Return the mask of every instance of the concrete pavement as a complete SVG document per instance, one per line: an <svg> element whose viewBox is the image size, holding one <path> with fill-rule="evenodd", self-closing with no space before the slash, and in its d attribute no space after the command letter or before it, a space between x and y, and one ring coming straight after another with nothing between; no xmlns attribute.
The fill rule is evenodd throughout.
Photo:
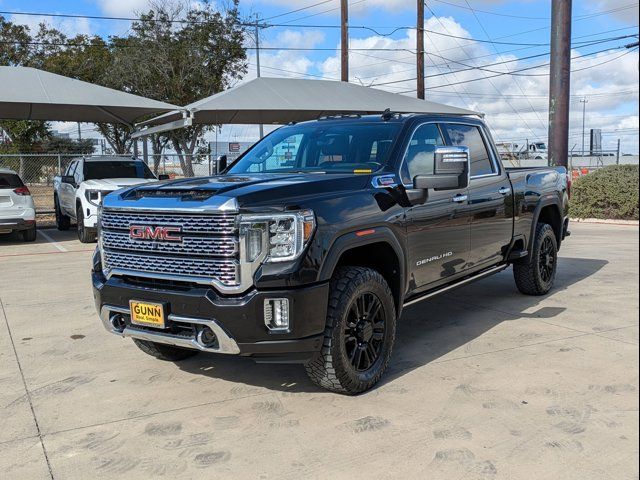
<svg viewBox="0 0 640 480"><path fill-rule="evenodd" d="M258 365L241 358L201 355L181 363L164 363L144 355L130 342L105 333L94 311L88 271L92 247L78 243L73 234L47 230L34 245L0 237L0 476L10 479L167 478L320 478L541 479L638 479L638 230L637 226L573 225L573 236L563 245L556 290L545 298L524 297L515 290L511 270L404 311L390 368L380 387L356 398L336 395L314 388L298 365Z"/></svg>

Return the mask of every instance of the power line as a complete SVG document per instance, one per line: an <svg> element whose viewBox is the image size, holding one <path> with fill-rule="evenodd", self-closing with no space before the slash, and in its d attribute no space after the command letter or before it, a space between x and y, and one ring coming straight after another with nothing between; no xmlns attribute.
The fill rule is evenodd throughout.
<svg viewBox="0 0 640 480"><path fill-rule="evenodd" d="M470 5L466 7L465 6L442 0L434 0L440 3L456 7L462 9L470 11L502 17L522 19L531 20L549 20L551 17L542 17L524 16L508 14L505 14L489 11L472 8Z"/></svg>
<svg viewBox="0 0 640 480"><path fill-rule="evenodd" d="M267 21L273 19L278 18L309 9L322 5L333 2L333 0L325 0L305 7L303 7L283 13L269 17L268 17L262 20Z"/></svg>
<svg viewBox="0 0 640 480"><path fill-rule="evenodd" d="M444 87L475 82L506 75L515 75L521 72L539 68L550 65L548 63L538 65L515 70L510 73L502 72L494 75L471 79L460 82L443 84L431 87L427 87L428 90ZM571 72L575 72L582 71L597 67L614 61L639 49L637 48L625 51L617 57L603 62L579 69L572 69ZM593 52L583 55L579 58L605 52L614 49L609 49L600 51ZM519 75L522 76L530 76L534 77L541 76L548 76L550 73L543 73L539 74ZM416 90L412 90L406 90L397 93L410 93ZM623 47L617 47L616 49L625 48Z"/></svg>

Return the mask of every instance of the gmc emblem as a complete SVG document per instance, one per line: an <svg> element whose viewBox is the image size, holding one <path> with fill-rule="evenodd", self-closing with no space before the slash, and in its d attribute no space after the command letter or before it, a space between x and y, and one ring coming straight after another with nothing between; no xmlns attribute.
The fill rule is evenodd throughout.
<svg viewBox="0 0 640 480"><path fill-rule="evenodd" d="M150 240L159 241L178 242L182 242L182 236L178 235L174 235L181 233L181 227L164 227L160 226L156 227L137 225L130 225L130 238L136 240Z"/></svg>

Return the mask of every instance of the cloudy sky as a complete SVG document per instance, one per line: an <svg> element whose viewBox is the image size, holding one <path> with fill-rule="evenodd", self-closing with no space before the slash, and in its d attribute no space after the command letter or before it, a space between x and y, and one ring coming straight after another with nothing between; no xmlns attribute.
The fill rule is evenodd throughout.
<svg viewBox="0 0 640 480"><path fill-rule="evenodd" d="M550 1L528 0L428 0L426 9L427 99L483 111L497 139L504 141L546 140L547 124ZM624 153L638 153L638 51L623 46L637 40L638 24L638 3L631 0L574 0L572 83L570 148L581 149L582 115L581 99L586 98L586 128L602 128L604 148L613 148L620 137ZM261 30L261 59L263 76L339 79L339 41L339 0L241 0L241 9L246 18L258 16L274 26ZM350 78L352 82L415 96L415 28L416 0L350 0ZM130 16L147 8L147 0L0 0L0 10L7 12L33 12L112 16ZM103 35L126 32L129 22L97 19L53 19L4 14L15 21L32 25L44 20L72 34L81 32ZM253 140L258 130L252 126L234 126L223 129L221 140ZM247 79L255 77L255 50L250 50L250 71ZM247 47L254 47L253 40L247 39ZM309 50L277 50L281 47ZM74 126L62 126L71 132Z"/></svg>

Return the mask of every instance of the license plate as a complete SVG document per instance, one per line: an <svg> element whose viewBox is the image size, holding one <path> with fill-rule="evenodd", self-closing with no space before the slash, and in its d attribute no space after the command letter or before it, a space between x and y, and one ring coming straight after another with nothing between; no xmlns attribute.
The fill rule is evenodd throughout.
<svg viewBox="0 0 640 480"><path fill-rule="evenodd" d="M143 302L132 300L130 302L131 323L137 325L158 328L165 328L165 309L163 304L156 303Z"/></svg>

